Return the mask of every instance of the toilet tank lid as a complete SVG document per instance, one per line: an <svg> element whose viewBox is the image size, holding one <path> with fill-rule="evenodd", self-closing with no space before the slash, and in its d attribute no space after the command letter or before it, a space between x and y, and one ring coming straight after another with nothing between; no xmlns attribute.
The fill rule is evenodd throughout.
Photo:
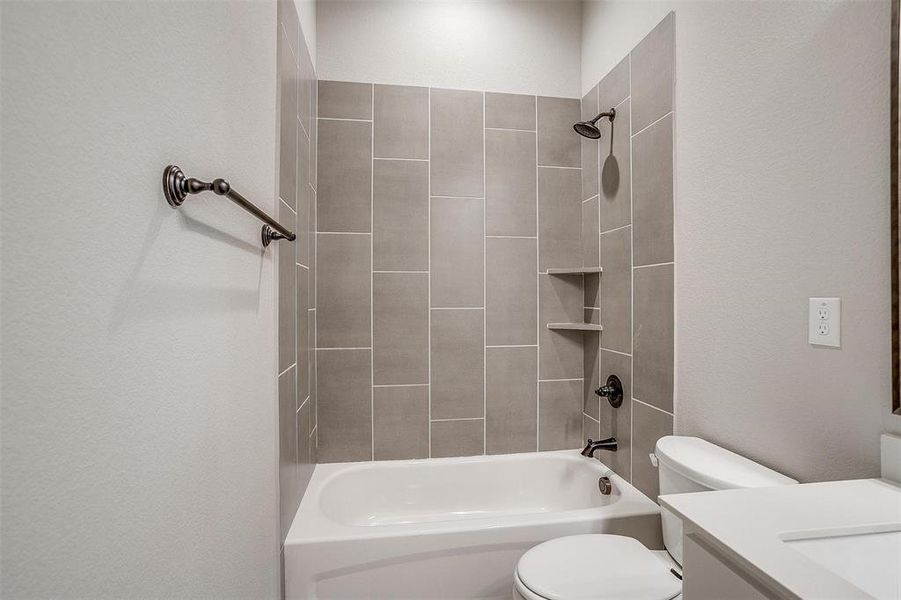
<svg viewBox="0 0 901 600"><path fill-rule="evenodd" d="M744 457L696 437L678 436L666 436L657 440L655 452L658 461L680 474L704 486L715 490L764 487L794 484L799 482L752 461Z"/></svg>

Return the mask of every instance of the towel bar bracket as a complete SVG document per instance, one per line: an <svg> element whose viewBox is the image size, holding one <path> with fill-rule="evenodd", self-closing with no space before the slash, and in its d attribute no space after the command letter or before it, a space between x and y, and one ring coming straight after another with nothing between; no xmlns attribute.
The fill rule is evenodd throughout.
<svg viewBox="0 0 901 600"><path fill-rule="evenodd" d="M273 241L282 240L294 241L297 237L293 232L268 215L244 197L232 189L226 180L219 178L215 179L211 182L205 182L198 179L186 177L179 167L172 165L168 165L163 172L163 188L166 199L172 208L177 208L181 206L189 194L196 194L207 191L226 197L265 223L262 227L261 234L261 242L265 248Z"/></svg>

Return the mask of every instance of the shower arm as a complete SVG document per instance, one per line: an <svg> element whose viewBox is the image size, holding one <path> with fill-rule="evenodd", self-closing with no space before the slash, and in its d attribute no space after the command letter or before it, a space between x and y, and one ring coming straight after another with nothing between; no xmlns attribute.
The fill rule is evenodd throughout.
<svg viewBox="0 0 901 600"><path fill-rule="evenodd" d="M595 124L599 120L604 117L608 118L611 123L614 121L616 114L615 108L610 108L609 110L600 113L589 122Z"/></svg>

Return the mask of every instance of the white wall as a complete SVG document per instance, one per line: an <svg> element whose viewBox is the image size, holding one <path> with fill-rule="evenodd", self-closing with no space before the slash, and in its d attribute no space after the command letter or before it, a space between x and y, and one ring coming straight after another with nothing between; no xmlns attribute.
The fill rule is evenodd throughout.
<svg viewBox="0 0 901 600"><path fill-rule="evenodd" d="M259 250L259 223L225 199L209 195L191 198L177 212L165 204L160 182L163 166L173 161L198 178L227 177L238 191L272 212L275 198L275 4L239 2L117 3L3 3L2 8L2 567L2 597L276 598L278 594L278 541L274 307L272 253Z"/></svg>
<svg viewBox="0 0 901 600"><path fill-rule="evenodd" d="M317 63L317 6L321 0L294 0L295 5L303 35L308 47L307 49L310 55L312 64L315 70Z"/></svg>
<svg viewBox="0 0 901 600"><path fill-rule="evenodd" d="M579 97L580 4L576 1L457 0L325 0L318 3L317 13L318 57L318 76L322 79L484 90L503 92L568 97Z"/></svg>
<svg viewBox="0 0 901 600"><path fill-rule="evenodd" d="M889 1L860 2L587 2L584 7L582 90L586 91L671 10L676 11L676 180L675 233L676 267L676 432L699 435L804 480L878 476L878 432L901 429L901 418L890 416L889 115ZM842 349L817 349L806 344L807 297L823 295L843 297Z"/></svg>

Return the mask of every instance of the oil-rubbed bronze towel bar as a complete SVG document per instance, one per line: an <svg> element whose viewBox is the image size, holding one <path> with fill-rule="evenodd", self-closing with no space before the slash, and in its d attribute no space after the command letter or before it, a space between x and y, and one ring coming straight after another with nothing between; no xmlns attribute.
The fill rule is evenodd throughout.
<svg viewBox="0 0 901 600"><path fill-rule="evenodd" d="M195 194L206 191L211 191L219 195L227 197L239 206L265 223L262 227L261 236L262 243L265 248L274 240L285 240L292 241L296 240L296 235L231 188L228 182L223 179L218 178L209 183L193 178L187 178L178 166L168 165L163 172L163 187L166 199L173 209L179 207L184 201L188 194Z"/></svg>

